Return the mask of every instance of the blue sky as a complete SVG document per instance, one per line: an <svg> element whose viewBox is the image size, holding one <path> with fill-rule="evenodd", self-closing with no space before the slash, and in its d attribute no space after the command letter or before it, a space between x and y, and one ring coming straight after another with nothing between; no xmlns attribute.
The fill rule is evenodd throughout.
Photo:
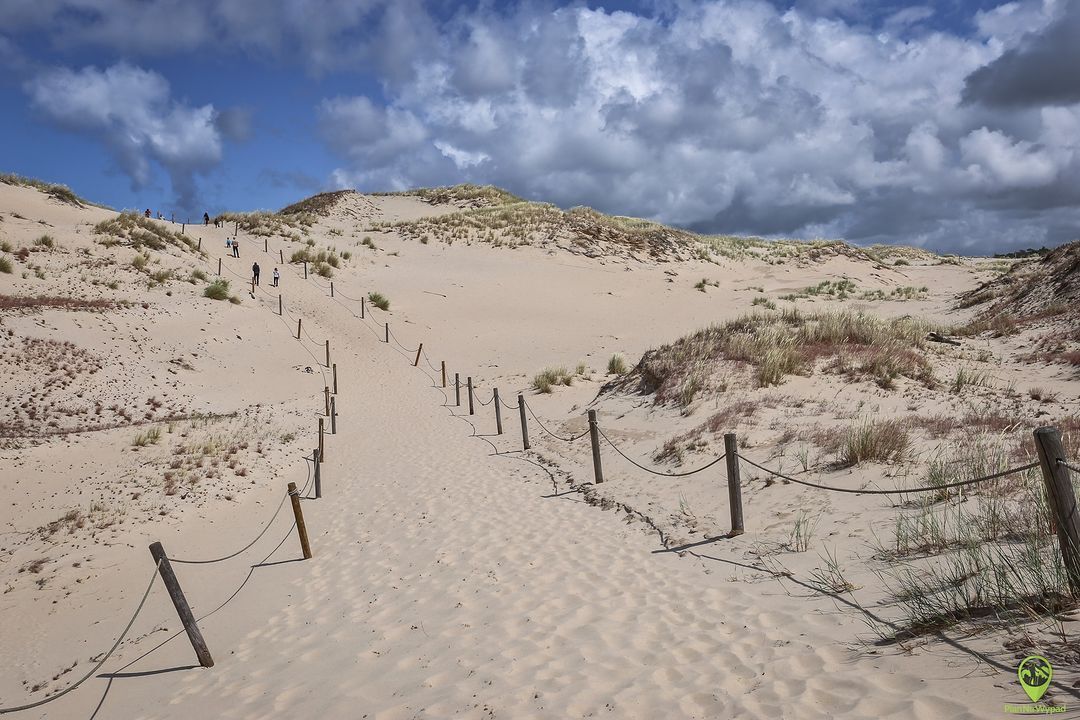
<svg viewBox="0 0 1080 720"><path fill-rule="evenodd" d="M357 0L6 0L0 10L0 169L68 184L80 194L116 207L149 207L180 218L227 209L275 209L320 190L344 187L375 190L467 182L497 184L528 198L646 217L703 231L917 244L943 250L984 253L1080 239L1080 4L1080 0L957 1L909 3L850 0L749 0L535 3Z"/></svg>

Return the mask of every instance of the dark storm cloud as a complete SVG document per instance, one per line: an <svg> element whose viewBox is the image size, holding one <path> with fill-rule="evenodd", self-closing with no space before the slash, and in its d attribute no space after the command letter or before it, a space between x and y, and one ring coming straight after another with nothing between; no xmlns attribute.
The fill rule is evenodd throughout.
<svg viewBox="0 0 1080 720"><path fill-rule="evenodd" d="M1006 108L1052 105L1070 105L1080 102L1080 2L1066 2L1062 16L1043 31L1027 36L1018 47L1010 49L994 61L972 73L966 80L963 97L965 103L981 103L988 106Z"/></svg>

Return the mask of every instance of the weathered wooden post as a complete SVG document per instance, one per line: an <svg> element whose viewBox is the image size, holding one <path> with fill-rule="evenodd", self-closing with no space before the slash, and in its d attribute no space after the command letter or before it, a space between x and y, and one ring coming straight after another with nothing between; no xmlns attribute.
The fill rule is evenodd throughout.
<svg viewBox="0 0 1080 720"><path fill-rule="evenodd" d="M298 318L297 340L301 340L302 319L303 318Z"/></svg>
<svg viewBox="0 0 1080 720"><path fill-rule="evenodd" d="M324 418L320 417L318 425L319 449L319 453L320 461L325 460L324 430Z"/></svg>
<svg viewBox="0 0 1080 720"><path fill-rule="evenodd" d="M313 450L314 480L314 488L315 498L319 500L322 496L321 481L321 465L318 448Z"/></svg>
<svg viewBox="0 0 1080 720"><path fill-rule="evenodd" d="M1080 516L1069 468L1064 465L1066 458L1059 430L1051 427L1040 427L1033 432L1045 483L1049 508L1055 525L1062 557L1071 590L1074 595L1080 595Z"/></svg>
<svg viewBox="0 0 1080 720"><path fill-rule="evenodd" d="M333 393L334 395L338 394L338 386L337 377L336 362L332 366Z"/></svg>
<svg viewBox="0 0 1080 720"><path fill-rule="evenodd" d="M222 260L223 259L219 258L217 275L219 276L221 275L222 265Z"/></svg>
<svg viewBox="0 0 1080 720"><path fill-rule="evenodd" d="M250 294L254 296L255 292L255 281L254 276L251 281L251 287Z"/></svg>
<svg viewBox="0 0 1080 720"><path fill-rule="evenodd" d="M731 530L728 536L733 537L744 533L744 525L741 495L741 482L737 438L735 433L729 433L724 436L727 473L727 478L731 523Z"/></svg>
<svg viewBox="0 0 1080 720"><path fill-rule="evenodd" d="M306 260L303 261L304 269L304 280L308 279L308 275L307 262Z"/></svg>
<svg viewBox="0 0 1080 720"><path fill-rule="evenodd" d="M268 238L264 238L264 252L268 254Z"/></svg>
<svg viewBox="0 0 1080 720"><path fill-rule="evenodd" d="M385 343L389 344L390 333L389 328L388 322L386 322L385 325L384 335L384 339Z"/></svg>
<svg viewBox="0 0 1080 720"><path fill-rule="evenodd" d="M336 396L330 398L330 402L331 434L336 435Z"/></svg>
<svg viewBox="0 0 1080 720"><path fill-rule="evenodd" d="M325 415L328 417L330 414L330 390L329 386L324 386L325 411Z"/></svg>
<svg viewBox="0 0 1080 720"><path fill-rule="evenodd" d="M280 264L284 265L283 250L284 249L279 249L279 256Z"/></svg>
<svg viewBox="0 0 1080 720"><path fill-rule="evenodd" d="M297 530L300 541L304 559L312 559L312 554L309 542L305 523L302 512L299 494L295 481L288 483L288 491L291 498L292 506Z"/></svg>
<svg viewBox="0 0 1080 720"><path fill-rule="evenodd" d="M470 375L467 379L468 400L469 408L469 414L472 415L474 414L474 396L473 392L472 379Z"/></svg>
<svg viewBox="0 0 1080 720"><path fill-rule="evenodd" d="M360 313L361 320L365 318L366 299L362 296L361 299L361 315Z"/></svg>
<svg viewBox="0 0 1080 720"><path fill-rule="evenodd" d="M331 298L334 298L335 293L334 292L334 283L332 280L330 283L330 294Z"/></svg>
<svg viewBox="0 0 1080 720"><path fill-rule="evenodd" d="M461 403L460 392L461 388L460 379L459 373L455 373L455 406L460 407Z"/></svg>
<svg viewBox="0 0 1080 720"><path fill-rule="evenodd" d="M186 223L182 223L182 229L181 233L182 235L185 234L186 227Z"/></svg>
<svg viewBox="0 0 1080 720"><path fill-rule="evenodd" d="M164 583L201 666L208 668L213 667L214 662L188 603L180 586L167 556L160 542L154 542L148 547L157 565L159 574Z"/></svg>
<svg viewBox="0 0 1080 720"><path fill-rule="evenodd" d="M283 316L283 302L282 297L279 293L279 316Z"/></svg>
<svg viewBox="0 0 1080 720"><path fill-rule="evenodd" d="M522 393L518 393L518 406L520 418L522 436L523 448L525 450L529 450L531 446L530 445L527 423L525 401Z"/></svg>
<svg viewBox="0 0 1080 720"><path fill-rule="evenodd" d="M595 484L600 484L604 482L599 440L599 434L595 410L589 410L588 415L589 429L592 448L593 463L594 469L594 478Z"/></svg>
<svg viewBox="0 0 1080 720"><path fill-rule="evenodd" d="M328 369L331 363L330 362L330 341L327 339L325 342L325 357L326 361L325 364Z"/></svg>
<svg viewBox="0 0 1080 720"><path fill-rule="evenodd" d="M495 408L495 416L496 420L497 434L500 435L503 433L502 418L501 412L499 391L496 387L493 391L493 401Z"/></svg>
<svg viewBox="0 0 1080 720"><path fill-rule="evenodd" d="M234 238L237 236L238 232L238 221L234 221Z"/></svg>
<svg viewBox="0 0 1080 720"><path fill-rule="evenodd" d="M421 356L423 348L423 343L420 343L418 348L414 362L414 367L418 367L419 360Z"/></svg>
<svg viewBox="0 0 1080 720"><path fill-rule="evenodd" d="M447 387L447 379L446 366L445 361L441 361L441 373L442 387L445 388Z"/></svg>
<svg viewBox="0 0 1080 720"><path fill-rule="evenodd" d="M201 251L201 238L198 239L197 249L200 251Z"/></svg>

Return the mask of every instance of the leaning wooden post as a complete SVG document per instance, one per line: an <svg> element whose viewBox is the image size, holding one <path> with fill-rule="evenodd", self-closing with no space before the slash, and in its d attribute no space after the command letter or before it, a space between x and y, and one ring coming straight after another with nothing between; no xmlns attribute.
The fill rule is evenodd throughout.
<svg viewBox="0 0 1080 720"><path fill-rule="evenodd" d="M599 484L604 482L599 439L599 433L595 410L588 410L588 416L589 428L592 450L595 484Z"/></svg>
<svg viewBox="0 0 1080 720"><path fill-rule="evenodd" d="M330 341L327 339L325 342L325 357L326 361L325 363L326 367L330 368Z"/></svg>
<svg viewBox="0 0 1080 720"><path fill-rule="evenodd" d="M389 328L388 322L386 322L385 325L385 331L384 335L385 343L389 344L390 333Z"/></svg>
<svg viewBox="0 0 1080 720"><path fill-rule="evenodd" d="M223 259L219 258L217 275L219 276L221 275L222 265L222 260Z"/></svg>
<svg viewBox="0 0 1080 720"><path fill-rule="evenodd" d="M337 377L336 362L332 366L333 395L338 394L338 386Z"/></svg>
<svg viewBox="0 0 1080 720"><path fill-rule="evenodd" d="M324 418L320 417L318 425L319 451L319 456L321 461L325 459L324 430Z"/></svg>
<svg viewBox="0 0 1080 720"><path fill-rule="evenodd" d="M420 343L418 348L414 362L414 367L418 367L419 360L421 356L424 344Z"/></svg>
<svg viewBox="0 0 1080 720"><path fill-rule="evenodd" d="M445 361L441 361L441 373L442 387L445 388L447 387L447 379L446 366Z"/></svg>
<svg viewBox="0 0 1080 720"><path fill-rule="evenodd" d="M324 386L325 410L325 415L328 416L330 415L330 390L329 386Z"/></svg>
<svg viewBox="0 0 1080 720"><path fill-rule="evenodd" d="M524 450L529 450L531 446L530 445L527 423L525 401L522 393L518 393L518 406L520 417L523 447Z"/></svg>
<svg viewBox="0 0 1080 720"><path fill-rule="evenodd" d="M312 555L301 507L300 497L295 482L290 482L288 485L288 491L291 499L295 522L303 553L304 559L311 559Z"/></svg>
<svg viewBox="0 0 1080 720"><path fill-rule="evenodd" d="M317 448L313 450L314 482L314 488L315 498L319 500L322 496L321 479L321 463L318 449Z"/></svg>
<svg viewBox="0 0 1080 720"><path fill-rule="evenodd" d="M727 433L724 438L727 472L727 478L731 523L731 530L728 537L733 537L744 533L743 509L742 508L740 468L736 433Z"/></svg>
<svg viewBox="0 0 1080 720"><path fill-rule="evenodd" d="M471 375L467 379L468 402L469 406L469 414L472 415L474 414L474 400L472 380Z"/></svg>
<svg viewBox="0 0 1080 720"><path fill-rule="evenodd" d="M331 434L336 435L336 396L330 398L330 407L331 429Z"/></svg>
<svg viewBox="0 0 1080 720"><path fill-rule="evenodd" d="M495 408L495 413L497 430L497 434L500 435L503 433L502 418L501 412L499 392L498 388L495 388L493 392L493 401Z"/></svg>
<svg viewBox="0 0 1080 720"><path fill-rule="evenodd" d="M302 318L298 318L298 320L297 339L300 340L301 336L302 322Z"/></svg>
<svg viewBox="0 0 1080 720"><path fill-rule="evenodd" d="M1048 503L1057 532L1061 554L1071 590L1074 595L1080 595L1080 516L1069 469L1064 464L1066 457L1059 430L1051 427L1040 427L1033 432L1046 487Z"/></svg>
<svg viewBox="0 0 1080 720"><path fill-rule="evenodd" d="M461 400L460 393L461 389L460 378L459 373L455 373L455 405L459 408L461 404Z"/></svg>
<svg viewBox="0 0 1080 720"><path fill-rule="evenodd" d="M151 554L158 566L158 570L199 661L201 666L208 668L213 667L214 662L188 603L180 586L167 556L160 542L154 542L149 547Z"/></svg>
<svg viewBox="0 0 1080 720"><path fill-rule="evenodd" d="M282 297L279 293L279 316L283 316L283 302Z"/></svg>

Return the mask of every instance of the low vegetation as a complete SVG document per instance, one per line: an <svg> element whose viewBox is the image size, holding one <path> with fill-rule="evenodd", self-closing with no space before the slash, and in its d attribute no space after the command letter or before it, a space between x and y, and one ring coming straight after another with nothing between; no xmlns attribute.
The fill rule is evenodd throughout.
<svg viewBox="0 0 1080 720"><path fill-rule="evenodd" d="M368 301L377 308L384 311L388 311L390 307L390 303L389 299L380 293L374 291L368 293Z"/></svg>
<svg viewBox="0 0 1080 720"><path fill-rule="evenodd" d="M608 362L607 369L608 373L614 375L623 375L628 371L628 367L622 355L616 353L612 355Z"/></svg>
<svg viewBox="0 0 1080 720"><path fill-rule="evenodd" d="M110 219L99 222L93 229L93 235L102 236L99 242L107 247L119 245L139 250L147 249L161 251L170 246L185 251L205 256L204 252L200 251L196 240L189 236L168 230L162 222L150 220L137 213L127 212Z"/></svg>
<svg viewBox="0 0 1080 720"><path fill-rule="evenodd" d="M79 207L94 204L78 196L66 186L58 184L47 183L39 180L3 172L0 176L0 183L17 186L32 187L64 203Z"/></svg>
<svg viewBox="0 0 1080 720"><path fill-rule="evenodd" d="M208 298L216 300L224 300L229 299L229 280L218 278L213 281L204 288L203 295Z"/></svg>

